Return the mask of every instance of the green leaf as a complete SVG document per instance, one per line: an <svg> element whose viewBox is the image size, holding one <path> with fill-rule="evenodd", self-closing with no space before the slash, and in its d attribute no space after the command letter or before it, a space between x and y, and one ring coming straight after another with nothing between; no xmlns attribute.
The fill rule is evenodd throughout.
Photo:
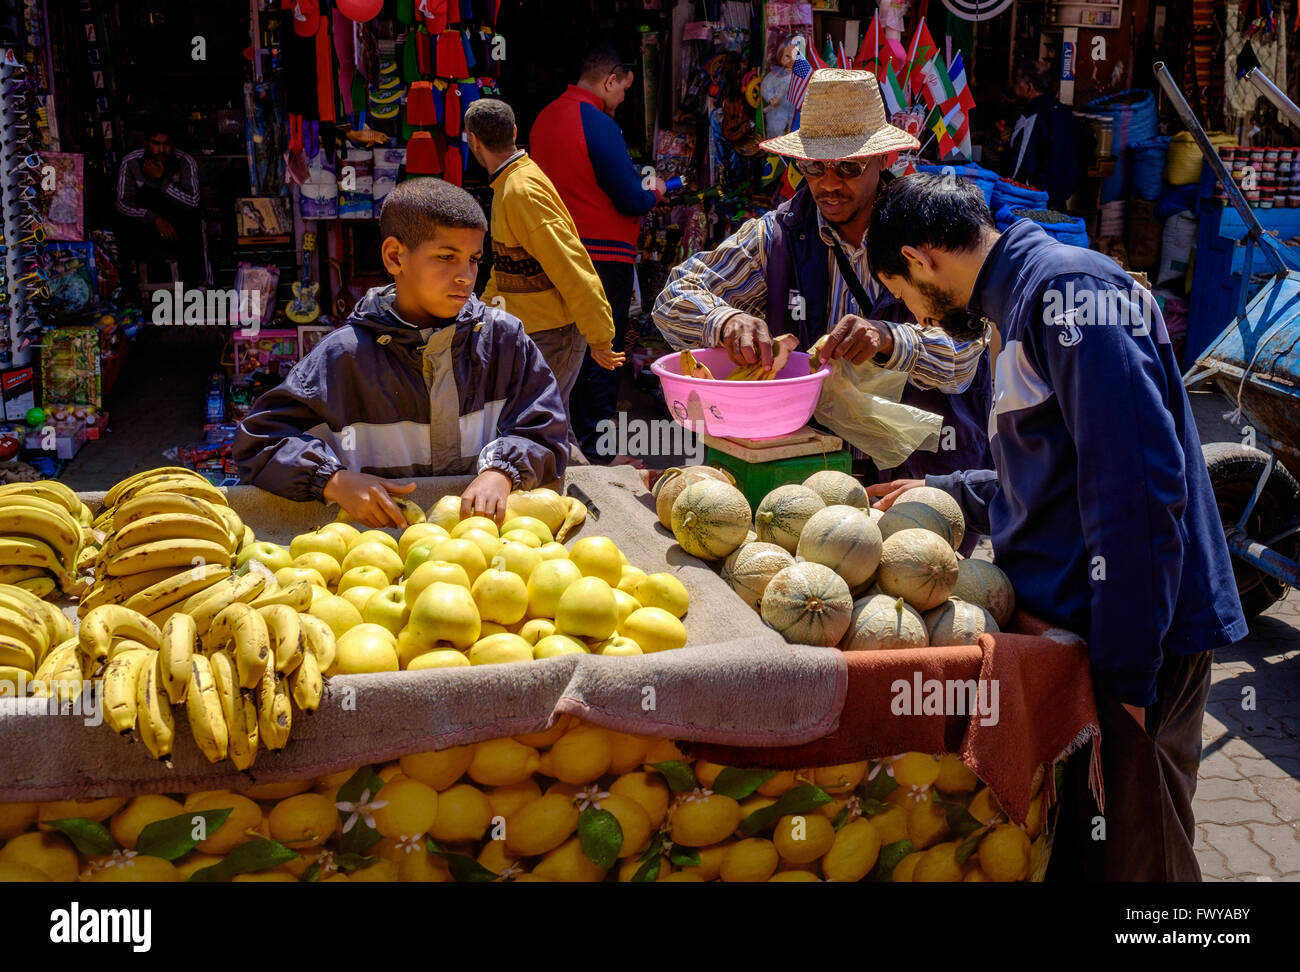
<svg viewBox="0 0 1300 972"><path fill-rule="evenodd" d="M865 790L865 796L870 799L882 800L898 786L897 782L888 772L882 761L879 770L874 777L868 780Z"/></svg>
<svg viewBox="0 0 1300 972"><path fill-rule="evenodd" d="M958 864L965 864L976 851L984 836L988 833L990 829L982 828L966 837L958 847L955 853L955 858Z"/></svg>
<svg viewBox="0 0 1300 972"><path fill-rule="evenodd" d="M474 858L464 855L445 851L430 837L426 845L429 852L441 856L446 862L453 879L460 883L484 883L498 881L499 875L481 865Z"/></svg>
<svg viewBox="0 0 1300 972"><path fill-rule="evenodd" d="M362 766L353 775L338 791L336 802L358 803L367 792L372 801L384 784L384 780L375 770L373 766ZM343 854L365 855L367 851L382 839L380 834L373 828L367 826L363 818L359 817L350 829L341 836L340 849ZM351 812L339 809L340 819L345 826L351 816Z"/></svg>
<svg viewBox="0 0 1300 972"><path fill-rule="evenodd" d="M839 810L832 822L834 831L839 831L848 820L849 810L847 805Z"/></svg>
<svg viewBox="0 0 1300 972"><path fill-rule="evenodd" d="M617 861L623 842L623 833L618 820L610 811L589 807L581 812L578 823L578 834L584 855L594 864L606 870L612 868Z"/></svg>
<svg viewBox="0 0 1300 972"><path fill-rule="evenodd" d="M643 863L661 854L664 840L664 833L660 830L655 836L645 851L638 857L638 861Z"/></svg>
<svg viewBox="0 0 1300 972"><path fill-rule="evenodd" d="M240 874L266 870L299 857L296 852L274 840L266 839L256 839L234 848L218 863L197 871L188 879L193 882L209 882L222 881Z"/></svg>
<svg viewBox="0 0 1300 972"><path fill-rule="evenodd" d="M304 873L300 879L300 883L318 883L321 868L319 860L312 863Z"/></svg>
<svg viewBox="0 0 1300 972"><path fill-rule="evenodd" d="M899 862L914 850L912 842L906 838L882 847L873 870L867 875L867 880L881 882L892 882L892 873Z"/></svg>
<svg viewBox="0 0 1300 972"><path fill-rule="evenodd" d="M657 881L659 875L662 857L657 853L652 857L645 861L635 873L631 879L632 883L653 882Z"/></svg>
<svg viewBox="0 0 1300 972"><path fill-rule="evenodd" d="M949 828L957 835L964 836L971 834L979 830L984 826L978 819L973 817L963 805L936 800L945 811Z"/></svg>
<svg viewBox="0 0 1300 972"><path fill-rule="evenodd" d="M751 770L727 768L720 772L711 787L712 791L741 801L751 795L764 783L777 774L775 770Z"/></svg>
<svg viewBox="0 0 1300 972"><path fill-rule="evenodd" d="M70 838L77 850L84 854L92 856L107 856L120 848L109 832L102 824L85 818L63 818L57 820L43 821L43 824L61 832Z"/></svg>
<svg viewBox="0 0 1300 972"><path fill-rule="evenodd" d="M366 867L376 862L380 858L354 853L342 853L336 856L335 863L340 872L347 874Z"/></svg>
<svg viewBox="0 0 1300 972"><path fill-rule="evenodd" d="M186 813L150 823L141 831L135 848L139 854L158 857L174 861L190 852L201 841L194 838L195 820L201 817L204 821L204 834L211 834L220 828L232 812L232 807L212 810Z"/></svg>
<svg viewBox="0 0 1300 972"><path fill-rule="evenodd" d="M758 833L783 816L790 814L800 814L810 812L828 803L832 802L833 798L823 790L813 784L803 784L786 792L772 805L759 809L741 821L739 827L740 832L748 837Z"/></svg>
<svg viewBox="0 0 1300 972"><path fill-rule="evenodd" d="M693 771L687 763L680 761L667 761L650 765L664 776L671 790L676 793L693 791L697 786L697 782Z"/></svg>
<svg viewBox="0 0 1300 972"><path fill-rule="evenodd" d="M861 801L861 808L863 815L868 817L883 813L895 808L896 804L886 802L871 798L866 798Z"/></svg>
<svg viewBox="0 0 1300 972"><path fill-rule="evenodd" d="M672 864L678 867L700 866L701 861L698 849L674 846L669 854L669 858Z"/></svg>

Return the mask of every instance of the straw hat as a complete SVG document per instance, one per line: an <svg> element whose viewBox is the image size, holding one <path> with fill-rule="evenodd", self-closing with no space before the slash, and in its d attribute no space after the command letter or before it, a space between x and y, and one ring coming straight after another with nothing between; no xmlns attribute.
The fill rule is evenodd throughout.
<svg viewBox="0 0 1300 972"><path fill-rule="evenodd" d="M810 78L801 108L800 127L791 133L764 141L761 148L774 154L808 160L834 160L885 154L920 148L920 143L916 138L889 123L876 77L871 72L828 68L814 71Z"/></svg>

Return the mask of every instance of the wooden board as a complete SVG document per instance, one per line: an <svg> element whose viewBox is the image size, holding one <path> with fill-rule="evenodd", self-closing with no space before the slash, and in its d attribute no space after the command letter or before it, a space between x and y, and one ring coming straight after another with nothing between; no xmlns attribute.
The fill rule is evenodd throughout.
<svg viewBox="0 0 1300 972"><path fill-rule="evenodd" d="M835 436L817 431L806 425L801 429L788 435L769 439L735 438L718 437L705 434L700 436L707 445L747 462L766 462L789 458L833 452L837 452L843 448L843 441Z"/></svg>

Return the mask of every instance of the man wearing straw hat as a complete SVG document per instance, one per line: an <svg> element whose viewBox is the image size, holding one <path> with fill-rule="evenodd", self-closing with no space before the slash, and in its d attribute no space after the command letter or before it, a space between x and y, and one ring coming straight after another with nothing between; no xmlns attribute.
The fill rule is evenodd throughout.
<svg viewBox="0 0 1300 972"><path fill-rule="evenodd" d="M750 220L713 250L694 254L673 270L652 311L656 325L674 348L725 347L734 362L772 364L772 333L794 333L804 350L829 332L824 354L859 364L870 358L885 368L909 373L902 402L943 415L945 429L938 452L918 451L888 477L949 473L988 456L989 369L983 338L956 342L939 327L910 324L907 309L874 279L866 260L865 233L883 174L882 157L919 147L916 138L889 124L875 75L865 71L822 69L811 74L796 131L761 143L764 150L793 159L805 182L791 199L764 217Z"/></svg>

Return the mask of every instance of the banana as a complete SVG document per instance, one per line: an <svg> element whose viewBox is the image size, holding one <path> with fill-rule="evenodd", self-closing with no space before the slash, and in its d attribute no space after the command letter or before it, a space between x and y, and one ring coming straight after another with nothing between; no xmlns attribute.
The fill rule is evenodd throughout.
<svg viewBox="0 0 1300 972"><path fill-rule="evenodd" d="M232 560L230 553L223 545L205 540L160 540L138 545L117 554L106 561L105 572L110 576L123 576L166 567L177 568L215 563L229 566Z"/></svg>
<svg viewBox="0 0 1300 972"><path fill-rule="evenodd" d="M45 656L52 644L50 634L46 628L43 614L37 618L33 618L33 612L22 612L0 605L0 640L25 645L32 652L37 663ZM0 644L0 657L4 654L4 647ZM17 664L14 662L2 662L8 664Z"/></svg>
<svg viewBox="0 0 1300 972"><path fill-rule="evenodd" d="M156 665L157 652L148 649L119 652L109 662L104 671L102 688L104 721L118 734L127 734L135 728L137 717L137 684L141 665Z"/></svg>
<svg viewBox="0 0 1300 972"><path fill-rule="evenodd" d="M42 577L19 581L15 582L17 586L21 587L39 597L48 598L53 594L58 586L54 578L47 575Z"/></svg>
<svg viewBox="0 0 1300 972"><path fill-rule="evenodd" d="M293 581L289 585L261 595L250 604L255 608L260 609L276 605L286 605L298 612L306 611L311 605L313 598L313 584L308 580Z"/></svg>
<svg viewBox="0 0 1300 972"><path fill-rule="evenodd" d="M36 496L61 506L76 519L81 503L75 492L60 482L53 480L43 480L29 483L15 483L0 485L0 497L18 494Z"/></svg>
<svg viewBox="0 0 1300 972"><path fill-rule="evenodd" d="M286 678L277 674L273 666L268 664L263 672L258 692L258 721L260 742L269 750L282 749L287 743L291 728L291 707Z"/></svg>
<svg viewBox="0 0 1300 972"><path fill-rule="evenodd" d="M173 479L161 477L140 488L134 488L129 492L132 498L137 497L172 492L204 499L216 505L229 505L225 495L220 489L201 477L193 476L178 476Z"/></svg>
<svg viewBox="0 0 1300 972"><path fill-rule="evenodd" d="M303 637L309 652L314 655L320 672L325 673L329 671L336 657L336 640L332 629L322 620L312 615L300 613L299 620Z"/></svg>
<svg viewBox="0 0 1300 972"><path fill-rule="evenodd" d="M11 637L0 636L0 665L19 668L29 673L33 673L36 669L38 664L36 651L25 642Z"/></svg>
<svg viewBox="0 0 1300 972"><path fill-rule="evenodd" d="M248 603L255 599L266 586L266 574L251 570L245 574L234 574L205 591L182 602L182 611L193 615L199 635L205 634L215 617L227 607L234 603Z"/></svg>
<svg viewBox="0 0 1300 972"><path fill-rule="evenodd" d="M58 550L71 550L75 553L82 546L83 540L81 527L71 515L51 504L45 504L39 507L33 504L0 505L0 534L30 536L44 541Z"/></svg>
<svg viewBox="0 0 1300 972"><path fill-rule="evenodd" d="M242 536L240 543L240 550L256 542L256 537L254 531L246 525L243 525Z"/></svg>
<svg viewBox="0 0 1300 972"><path fill-rule="evenodd" d="M305 648L302 637L298 611L286 604L277 604L258 609L258 613L264 618L272 641L275 668L278 673L285 675L292 673L301 663Z"/></svg>
<svg viewBox="0 0 1300 972"><path fill-rule="evenodd" d="M0 664L0 698L11 697L25 697L30 689L34 689L34 680L32 674L25 669L7 665ZM6 684L13 688L5 688Z"/></svg>
<svg viewBox="0 0 1300 972"><path fill-rule="evenodd" d="M44 622L48 637L49 645L54 646L76 636L75 629L71 621L60 607L43 600L40 605L44 615Z"/></svg>
<svg viewBox="0 0 1300 972"><path fill-rule="evenodd" d="M161 632L147 617L120 605L104 605L93 609L83 618L78 635L81 650L88 658L102 663L106 658L113 636L129 636L156 650L161 647Z"/></svg>
<svg viewBox="0 0 1300 972"><path fill-rule="evenodd" d="M84 527L93 527L94 519L94 512L86 505L81 502L77 515L78 522Z"/></svg>
<svg viewBox="0 0 1300 972"><path fill-rule="evenodd" d="M233 655L228 648L224 648L207 654L223 715L228 727L233 726L234 711L242 689L238 682Z"/></svg>
<svg viewBox="0 0 1300 972"><path fill-rule="evenodd" d="M243 546L244 532L244 525L238 514L228 506L212 506L222 519L230 541L232 551L237 552Z"/></svg>
<svg viewBox="0 0 1300 972"><path fill-rule="evenodd" d="M15 536L0 537L0 565L27 566L39 566L58 577L61 585L72 582L72 575L76 560L76 550L57 550L41 540Z"/></svg>
<svg viewBox="0 0 1300 972"><path fill-rule="evenodd" d="M74 637L75 633L71 622L61 609L22 587L15 585L0 585L0 606L14 611L24 618L35 621L43 626L46 632L48 644L54 646L69 638Z"/></svg>
<svg viewBox="0 0 1300 972"><path fill-rule="evenodd" d="M145 651L152 650L142 642L128 638L122 638L114 640L110 647L105 660L105 664L111 663L115 657L121 654L136 651Z"/></svg>
<svg viewBox="0 0 1300 972"><path fill-rule="evenodd" d="M274 666L267 623L261 614L244 602L235 602L220 612L213 621L207 633L202 636L202 645L205 652L219 650L233 640L238 682L242 688L252 689L256 687L264 669Z"/></svg>
<svg viewBox="0 0 1300 972"><path fill-rule="evenodd" d="M197 473L187 467L175 466L165 466L133 474L118 482L106 492L103 501L103 507L110 508L118 505L126 498L122 495L132 488L157 479L170 476L191 476L198 477Z"/></svg>
<svg viewBox="0 0 1300 972"><path fill-rule="evenodd" d="M569 506L563 522L555 535L556 540L561 542L573 529L579 526L585 521L588 510L582 502L571 496L562 496L561 499Z"/></svg>
<svg viewBox="0 0 1300 972"><path fill-rule="evenodd" d="M176 614L182 613L182 604L174 604L152 614L148 615L149 619L161 630L166 623Z"/></svg>
<svg viewBox="0 0 1300 972"><path fill-rule="evenodd" d="M84 542L78 553L74 569L79 574L92 571L97 565L101 551L101 548L92 542Z"/></svg>
<svg viewBox="0 0 1300 972"><path fill-rule="evenodd" d="M139 670L136 691L137 730L144 745L155 758L165 760L172 754L174 739L174 720L171 708L161 686L161 656L155 653L156 663L143 665Z"/></svg>
<svg viewBox="0 0 1300 972"><path fill-rule="evenodd" d="M293 699L301 710L308 713L314 713L319 706L323 691L323 681L320 667L313 652L305 652L301 663L294 671L290 677Z"/></svg>
<svg viewBox="0 0 1300 972"><path fill-rule="evenodd" d="M234 668L234 662L228 650L213 652L209 658L228 728L228 755L238 770L242 771L252 766L255 760L259 739L259 731L256 704L251 693L245 693L241 691Z"/></svg>
<svg viewBox="0 0 1300 972"><path fill-rule="evenodd" d="M0 510L7 510L17 508L39 509L48 512L57 517L70 528L75 528L79 535L82 535L83 527L74 515L69 512L63 504L35 494L23 493L0 494Z"/></svg>
<svg viewBox="0 0 1300 972"><path fill-rule="evenodd" d="M102 577L78 604L78 613L82 616L91 609L106 604L123 604L133 596L143 590L183 572L173 568L164 568L128 576L111 578Z"/></svg>
<svg viewBox="0 0 1300 972"><path fill-rule="evenodd" d="M161 686L172 704L178 704L184 700L191 672L190 662L197 639L197 632L192 616L178 612L169 619L161 630L162 642L159 652L159 670Z"/></svg>
<svg viewBox="0 0 1300 972"><path fill-rule="evenodd" d="M403 514L408 525L427 522L425 511L414 502L405 498L394 496L389 497ZM355 519L345 510L340 510L335 522L353 523Z"/></svg>
<svg viewBox="0 0 1300 972"><path fill-rule="evenodd" d="M195 653L191 659L191 676L185 704L192 734L201 752L212 763L219 762L227 756L229 737L209 660L206 656Z"/></svg>
<svg viewBox="0 0 1300 972"><path fill-rule="evenodd" d="M46 573L43 568L39 567L5 566L0 568L0 584L9 585L15 584L20 581L44 577Z"/></svg>
<svg viewBox="0 0 1300 972"><path fill-rule="evenodd" d="M155 614L165 608L179 603L198 593L209 589L218 582L230 576L230 568L222 564L207 564L172 574L166 578L139 591L126 599L124 605L147 615Z"/></svg>
<svg viewBox="0 0 1300 972"><path fill-rule="evenodd" d="M57 696L61 702L75 701L81 694L86 682L82 666L82 657L75 637L58 644L49 652L36 673L33 695L46 698Z"/></svg>
<svg viewBox="0 0 1300 972"><path fill-rule="evenodd" d="M827 363L822 361L821 355L824 347L829 338L829 333L818 339L809 350L809 361L810 373L814 373L820 370L824 363Z"/></svg>
<svg viewBox="0 0 1300 972"><path fill-rule="evenodd" d="M713 380L714 376L709 368L698 361L690 350L683 350L680 356L680 370L683 375L695 378Z"/></svg>
<svg viewBox="0 0 1300 972"><path fill-rule="evenodd" d="M200 516L173 513L155 515L137 520L115 533L104 546L102 555L111 559L121 552L140 545L163 540L204 540L212 542L225 549L228 554L233 554L234 550L229 534L223 524L219 524Z"/></svg>
<svg viewBox="0 0 1300 972"><path fill-rule="evenodd" d="M125 501L112 510L105 530L119 531L139 520L158 515L177 514L203 517L219 525L224 525L226 521L217 510L221 508L201 498L175 493L156 493Z"/></svg>

